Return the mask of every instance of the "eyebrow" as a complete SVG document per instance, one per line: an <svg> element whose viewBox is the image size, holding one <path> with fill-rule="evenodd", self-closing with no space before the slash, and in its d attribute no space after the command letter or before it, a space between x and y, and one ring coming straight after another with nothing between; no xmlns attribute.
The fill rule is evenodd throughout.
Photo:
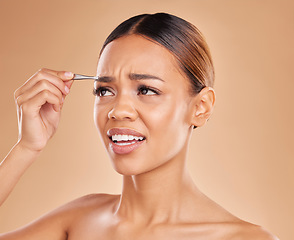
<svg viewBox="0 0 294 240"><path fill-rule="evenodd" d="M159 77L153 75L147 74L142 74L130 73L129 76L130 80L136 80L134 81L142 80L146 80L150 79L159 80L165 82L164 80ZM113 82L115 79L114 77L106 76L98 76L96 80L96 81L100 82L109 83L109 82Z"/></svg>
<svg viewBox="0 0 294 240"><path fill-rule="evenodd" d="M108 83L114 81L114 78L113 77L105 76L98 76L96 80L95 81Z"/></svg>
<svg viewBox="0 0 294 240"><path fill-rule="evenodd" d="M145 80L152 79L159 80L164 82L164 80L156 76L148 74L139 74L131 73L129 76L130 79L133 80Z"/></svg>

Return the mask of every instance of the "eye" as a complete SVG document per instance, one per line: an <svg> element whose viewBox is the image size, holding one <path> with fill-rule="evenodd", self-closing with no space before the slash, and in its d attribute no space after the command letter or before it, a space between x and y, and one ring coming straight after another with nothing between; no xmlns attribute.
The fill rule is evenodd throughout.
<svg viewBox="0 0 294 240"><path fill-rule="evenodd" d="M102 87L97 87L99 88L95 88L94 87L93 92L94 95L99 97L112 96L113 94L108 88Z"/></svg>
<svg viewBox="0 0 294 240"><path fill-rule="evenodd" d="M138 93L139 91L138 95L150 95L148 96L153 95L159 95L158 91L155 90L151 88L144 85L142 85L138 87Z"/></svg>

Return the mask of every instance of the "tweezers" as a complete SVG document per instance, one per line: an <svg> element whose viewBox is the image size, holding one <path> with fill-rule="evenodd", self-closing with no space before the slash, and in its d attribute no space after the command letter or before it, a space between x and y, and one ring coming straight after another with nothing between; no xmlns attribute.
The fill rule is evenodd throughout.
<svg viewBox="0 0 294 240"><path fill-rule="evenodd" d="M91 79L98 80L98 76L90 76L78 74L74 74L74 78L71 80L90 80Z"/></svg>

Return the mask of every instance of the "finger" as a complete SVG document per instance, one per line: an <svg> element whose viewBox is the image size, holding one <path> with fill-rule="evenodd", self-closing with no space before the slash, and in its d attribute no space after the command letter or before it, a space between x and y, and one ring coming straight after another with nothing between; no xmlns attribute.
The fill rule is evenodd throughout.
<svg viewBox="0 0 294 240"><path fill-rule="evenodd" d="M43 90L33 97L27 101L22 104L21 106L24 114L39 114L39 112L42 106L46 103L48 103L52 105L54 110L57 112L59 112L61 107L60 108L61 103L59 98L48 90Z"/></svg>
<svg viewBox="0 0 294 240"><path fill-rule="evenodd" d="M50 69L44 68L43 67L40 71L48 72L49 73L56 76L61 78L63 80L67 80L65 81L71 80L74 76L75 75L71 72L67 71L58 71Z"/></svg>
<svg viewBox="0 0 294 240"><path fill-rule="evenodd" d="M69 87L65 85L64 81L55 75L52 75L51 73L44 71L40 71L34 75L27 81L21 87L15 91L15 98L16 98L24 92L31 88L32 87L39 81L44 80L44 79L50 82L58 88L59 88L61 92L65 95L67 95L69 92Z"/></svg>
<svg viewBox="0 0 294 240"><path fill-rule="evenodd" d="M49 91L58 97L61 102L63 102L63 95L61 91L54 85L49 82L50 81L44 80L40 80L42 81L37 82L34 86L27 91L17 97L16 102L16 103L18 107L22 105L25 102L32 98L39 93L45 90L47 90Z"/></svg>
<svg viewBox="0 0 294 240"><path fill-rule="evenodd" d="M74 81L71 79L75 76L74 75L72 72L66 71L58 71L47 69L45 70L54 75L56 74L57 77L61 78L61 79L64 83L67 88L66 91L69 91Z"/></svg>
<svg viewBox="0 0 294 240"><path fill-rule="evenodd" d="M75 76L74 75L72 72L66 71L58 71L57 74L57 76L61 78L62 80L66 81L73 80L71 79Z"/></svg>
<svg viewBox="0 0 294 240"><path fill-rule="evenodd" d="M73 80L68 80L70 81L66 81L64 82L66 86L70 89L72 85L74 82Z"/></svg>

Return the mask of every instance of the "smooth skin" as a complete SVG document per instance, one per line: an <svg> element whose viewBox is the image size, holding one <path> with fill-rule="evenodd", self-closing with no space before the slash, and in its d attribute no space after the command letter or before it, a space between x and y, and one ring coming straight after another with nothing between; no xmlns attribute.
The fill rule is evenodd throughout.
<svg viewBox="0 0 294 240"><path fill-rule="evenodd" d="M132 35L115 40L107 45L102 54L98 64L97 73L101 80L95 82L96 95L94 109L94 120L116 171L123 175L123 189L121 195L92 194L71 202L55 210L23 228L10 233L0 234L0 240L43 240L120 239L136 239L141 240L154 239L193 239L202 240L212 239L277 240L277 238L258 226L242 221L225 210L200 192L191 179L186 166L187 151L194 124L199 127L204 125L211 115L215 100L215 94L212 88L206 87L197 95L192 95L189 82L178 67L176 60L170 52L161 46L140 36ZM23 173L37 158L57 129L63 102L73 82L71 73L42 69L15 92L15 96L19 119L19 140L0 165L0 204L3 203ZM112 128L126 128L135 130L147 137L139 148L129 154L117 154L109 146L110 141L106 131ZM139 79L139 75L150 76Z"/></svg>

